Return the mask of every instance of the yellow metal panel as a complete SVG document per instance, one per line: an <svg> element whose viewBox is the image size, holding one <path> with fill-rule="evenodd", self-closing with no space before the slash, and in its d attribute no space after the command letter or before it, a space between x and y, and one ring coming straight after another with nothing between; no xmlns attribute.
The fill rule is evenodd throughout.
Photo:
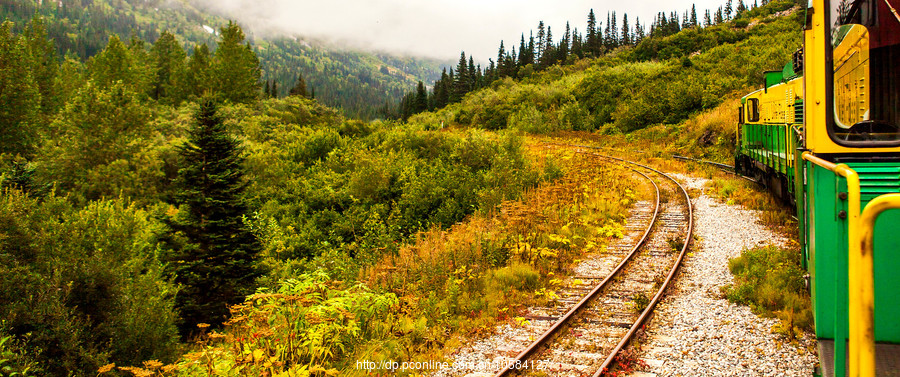
<svg viewBox="0 0 900 377"><path fill-rule="evenodd" d="M826 43L831 43L831 37L825 34L825 27L824 10L827 5L825 0L813 0L811 27L804 31L804 74L805 100L804 104L805 114L804 138L806 143L805 147L816 154L849 153L865 153L896 152L900 151L900 147L886 148L850 148L838 145L829 137L827 128L826 114L833 109L826 109L826 70L833 70L834 66L826 66ZM864 106L868 107L868 98L866 103Z"/></svg>
<svg viewBox="0 0 900 377"><path fill-rule="evenodd" d="M900 193L880 195L867 204L860 217L860 238L857 242L860 254L856 256L859 261L857 271L850 270L849 279L858 281L858 291L850 291L850 310L856 312L856 317L861 321L857 328L857 333L850 332L850 358L858 360L859 371L850 370L852 375L875 377L875 346L874 323L874 268L873 264L874 244L874 232L875 222L878 216L885 211L892 209L900 209ZM855 339L858 344L855 348L853 345ZM858 353L854 356L854 351Z"/></svg>

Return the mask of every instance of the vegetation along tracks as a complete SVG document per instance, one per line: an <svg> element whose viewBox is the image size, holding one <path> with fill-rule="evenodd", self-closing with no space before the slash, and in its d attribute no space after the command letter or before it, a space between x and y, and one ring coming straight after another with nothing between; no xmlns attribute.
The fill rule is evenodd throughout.
<svg viewBox="0 0 900 377"><path fill-rule="evenodd" d="M599 376L609 370L617 360L622 360L622 352L653 311L683 261L691 240L693 227L692 218L693 212L687 191L673 178L655 169L633 162L584 150L585 146L568 146L580 148L579 152L606 159L625 165L649 181L655 192L655 204L648 201L639 202L631 217L630 231L634 231L643 224L643 233L637 240L626 238L619 244L609 245L609 255L620 262L607 275L577 276L560 295L561 307L545 309L546 315L528 317L535 322L553 322L540 337L522 351L503 369L495 376L524 375L535 373L544 373Z"/></svg>

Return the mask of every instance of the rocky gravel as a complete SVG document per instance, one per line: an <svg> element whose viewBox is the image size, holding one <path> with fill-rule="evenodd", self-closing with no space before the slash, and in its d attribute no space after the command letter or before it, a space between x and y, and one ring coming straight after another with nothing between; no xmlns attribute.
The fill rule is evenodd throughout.
<svg viewBox="0 0 900 377"><path fill-rule="evenodd" d="M635 376L811 376L818 357L813 353L815 341L810 334L792 343L771 331L777 320L761 318L752 313L748 307L735 305L722 298L719 287L732 283L733 279L727 267L729 259L739 256L743 249L766 244L784 245L787 240L760 224L758 212L726 204L704 193L694 196L695 230L696 239L691 249L693 254L687 258L674 288L658 306L644 336L637 354L646 363ZM688 189L703 190L707 180L675 175Z"/></svg>

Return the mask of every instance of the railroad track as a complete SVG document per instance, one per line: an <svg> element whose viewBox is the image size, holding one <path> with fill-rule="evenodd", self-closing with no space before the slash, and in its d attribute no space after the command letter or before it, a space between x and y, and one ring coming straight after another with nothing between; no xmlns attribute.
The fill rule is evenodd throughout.
<svg viewBox="0 0 900 377"><path fill-rule="evenodd" d="M558 307L536 308L527 318L546 329L542 335L522 351L494 376L529 375L543 372L550 375L599 376L610 370L619 354L629 343L651 314L675 275L689 247L693 228L691 202L686 190L673 178L659 171L637 163L586 151L587 146L568 145L583 149L578 152L606 159L625 165L648 181L655 190L655 201L638 202L630 217L628 236L608 248L607 263L611 259L619 261L609 273L574 277L566 288L559 292Z"/></svg>

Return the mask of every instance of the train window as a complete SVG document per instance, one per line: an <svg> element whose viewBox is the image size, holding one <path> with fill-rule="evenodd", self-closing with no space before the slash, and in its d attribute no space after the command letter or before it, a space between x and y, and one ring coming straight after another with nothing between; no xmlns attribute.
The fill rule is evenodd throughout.
<svg viewBox="0 0 900 377"><path fill-rule="evenodd" d="M748 99L747 106L748 118L750 122L757 122L760 120L759 105L759 100L754 98Z"/></svg>
<svg viewBox="0 0 900 377"><path fill-rule="evenodd" d="M738 110L739 120L739 124L741 124L745 123L744 116L744 112L743 107L739 107Z"/></svg>
<svg viewBox="0 0 900 377"><path fill-rule="evenodd" d="M829 115L829 136L839 144L851 147L871 147L900 146L900 73L900 22L900 0L830 0L829 12L832 41L830 45L833 56L833 68L829 70L831 103L833 108Z"/></svg>

